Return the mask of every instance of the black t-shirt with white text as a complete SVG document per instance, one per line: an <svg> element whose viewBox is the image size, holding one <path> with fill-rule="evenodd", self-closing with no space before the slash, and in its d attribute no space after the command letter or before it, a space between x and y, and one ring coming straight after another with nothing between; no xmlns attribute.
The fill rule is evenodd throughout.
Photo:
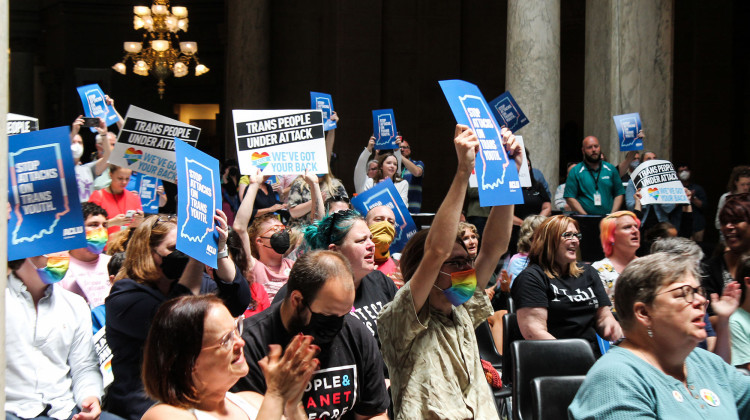
<svg viewBox="0 0 750 420"><path fill-rule="evenodd" d="M365 416L372 416L386 412L390 401L383 374L383 361L376 342L371 334L362 323L347 315L342 329L331 344L321 350L317 357L320 361L320 369L314 373L302 397L302 401L309 419L353 419L355 413ZM280 312L280 304L273 304L270 308L245 320L242 337L245 342L244 353L249 366L249 373L235 384L233 391L252 391L264 394L266 390L266 383L262 372L257 362L267 355L269 344L280 344L284 349L294 336L286 331L282 322Z"/></svg>
<svg viewBox="0 0 750 420"><path fill-rule="evenodd" d="M361 282L356 292L352 315L361 321L378 341L378 346L380 346L379 337L377 331L377 318L380 312L386 304L392 301L398 289L392 280L379 270L375 270L362 278ZM273 305L282 301L286 295L286 283L278 292L274 298Z"/></svg>
<svg viewBox="0 0 750 420"><path fill-rule="evenodd" d="M600 354L594 328L596 324L596 314L599 307L612 306L595 268L587 267L579 277L567 276L563 278L549 278L538 264L530 264L514 281L510 291L517 309L538 307L547 308L547 331L556 338L584 338L590 343L595 355Z"/></svg>

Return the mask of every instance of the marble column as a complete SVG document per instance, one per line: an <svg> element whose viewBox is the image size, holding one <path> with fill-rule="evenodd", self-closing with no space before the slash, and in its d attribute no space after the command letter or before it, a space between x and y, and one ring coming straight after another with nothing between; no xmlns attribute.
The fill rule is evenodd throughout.
<svg viewBox="0 0 750 420"><path fill-rule="evenodd" d="M236 156L233 122L231 113L232 109L262 109L270 107L270 62L271 0L227 0L227 36L226 63L225 106L222 111L225 123L225 145L228 159Z"/></svg>
<svg viewBox="0 0 750 420"><path fill-rule="evenodd" d="M560 124L560 0L508 0L507 36L506 89L510 91L530 121L519 133L530 152L533 166L541 170L547 179L552 195L558 183L559 166Z"/></svg>
<svg viewBox="0 0 750 420"><path fill-rule="evenodd" d="M625 155L619 151L618 139L612 116L632 112L640 113L646 137L644 144L645 149L654 151L659 158L670 159L672 148L673 18L673 0L586 0L584 123L584 135L593 135L597 137L609 161L617 164Z"/></svg>
<svg viewBox="0 0 750 420"><path fill-rule="evenodd" d="M9 10L9 0L0 0L0 27L7 29L0 31L0 62L4 63L0 67L0 127L6 127L6 117L8 110L9 87L8 68L8 54L9 36L8 32ZM8 161L7 134L3 129L0 135L0 143L7 146L0 148L0 196L8 197ZM0 327L4 331L0 336L0 366L5 366L5 315L5 294L0 295ZM7 279L7 265L3 263L0 267L0 289L5 291ZM0 259L7 262L7 241L3 239L0 243ZM0 238L7 238L7 218L3 217L0 221ZM5 368L0 373L0 389L5 389ZM5 392L0 397L0 407L5 405Z"/></svg>

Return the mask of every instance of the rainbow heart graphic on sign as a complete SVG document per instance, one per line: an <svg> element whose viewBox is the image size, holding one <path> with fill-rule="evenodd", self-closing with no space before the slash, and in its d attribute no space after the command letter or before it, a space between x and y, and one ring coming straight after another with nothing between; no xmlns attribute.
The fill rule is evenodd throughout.
<svg viewBox="0 0 750 420"><path fill-rule="evenodd" d="M251 159L251 163L262 171L264 170L266 166L270 163L270 155L266 152L261 153L253 152Z"/></svg>
<svg viewBox="0 0 750 420"><path fill-rule="evenodd" d="M137 150L132 147L131 147L126 150L124 157L124 159L129 163L127 164L131 165L137 162L142 158L143 152L139 150Z"/></svg>
<svg viewBox="0 0 750 420"><path fill-rule="evenodd" d="M659 196L659 192L658 188L652 187L653 188L648 188L647 193L655 200L657 200Z"/></svg>

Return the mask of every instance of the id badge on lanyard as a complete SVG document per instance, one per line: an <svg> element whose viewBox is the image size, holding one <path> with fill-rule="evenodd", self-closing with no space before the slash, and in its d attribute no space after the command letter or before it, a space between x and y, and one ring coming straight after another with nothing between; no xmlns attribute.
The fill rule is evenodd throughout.
<svg viewBox="0 0 750 420"><path fill-rule="evenodd" d="M602 200L601 195L599 191L596 191L593 196L595 206L601 206L602 204Z"/></svg>

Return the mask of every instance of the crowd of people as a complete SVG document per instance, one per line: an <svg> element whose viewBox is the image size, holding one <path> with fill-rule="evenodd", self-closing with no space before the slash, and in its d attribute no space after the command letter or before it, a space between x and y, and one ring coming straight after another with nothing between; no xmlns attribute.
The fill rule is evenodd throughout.
<svg viewBox="0 0 750 420"><path fill-rule="evenodd" d="M411 213L420 213L425 163L415 159L411 144L399 135L394 150L376 150L373 136L356 161L352 192L332 174L263 175L260 170L242 176L233 160L222 164L222 208L213 215L219 242L215 270L178 250L176 216L146 212L130 186L131 170L106 163L116 138L103 122L96 129L96 150L89 163L82 163L81 116L71 126L71 143L87 241L86 248L10 261L6 296L6 418L11 419L304 419L428 419L500 418L492 391L494 369L480 359L475 328L489 320L499 353L503 334L495 332L503 313L514 310L522 337L528 340L583 338L597 359L566 415L573 419L642 417L743 418L750 416L750 378L736 369L750 366L750 166L735 167L716 217L722 240L713 247L703 242L707 204L705 190L693 182L688 165L676 165L689 204L641 204L641 193L629 177L640 163L657 158L653 152L630 153L617 165L604 161L597 137L589 136L582 141L582 162L567 165L568 179L551 195L543 174L531 165L531 151L522 149L512 132L503 127L500 140L511 164L520 170L525 159L532 183L523 190L524 204L480 207L477 189L467 187L481 143L468 126L457 125L453 137L458 168L428 229L419 230L402 249L392 249L399 229L392 206L378 205L362 214L352 208L349 198L390 179ZM584 241L600 246L604 258L594 261L581 254ZM598 237L584 238L581 223L598 222ZM103 348L111 352L111 379L105 381L106 362L99 359ZM326 153L333 153L335 131L326 132ZM170 200L161 185L157 191L161 208ZM104 335L94 344L93 332L102 329Z"/></svg>

